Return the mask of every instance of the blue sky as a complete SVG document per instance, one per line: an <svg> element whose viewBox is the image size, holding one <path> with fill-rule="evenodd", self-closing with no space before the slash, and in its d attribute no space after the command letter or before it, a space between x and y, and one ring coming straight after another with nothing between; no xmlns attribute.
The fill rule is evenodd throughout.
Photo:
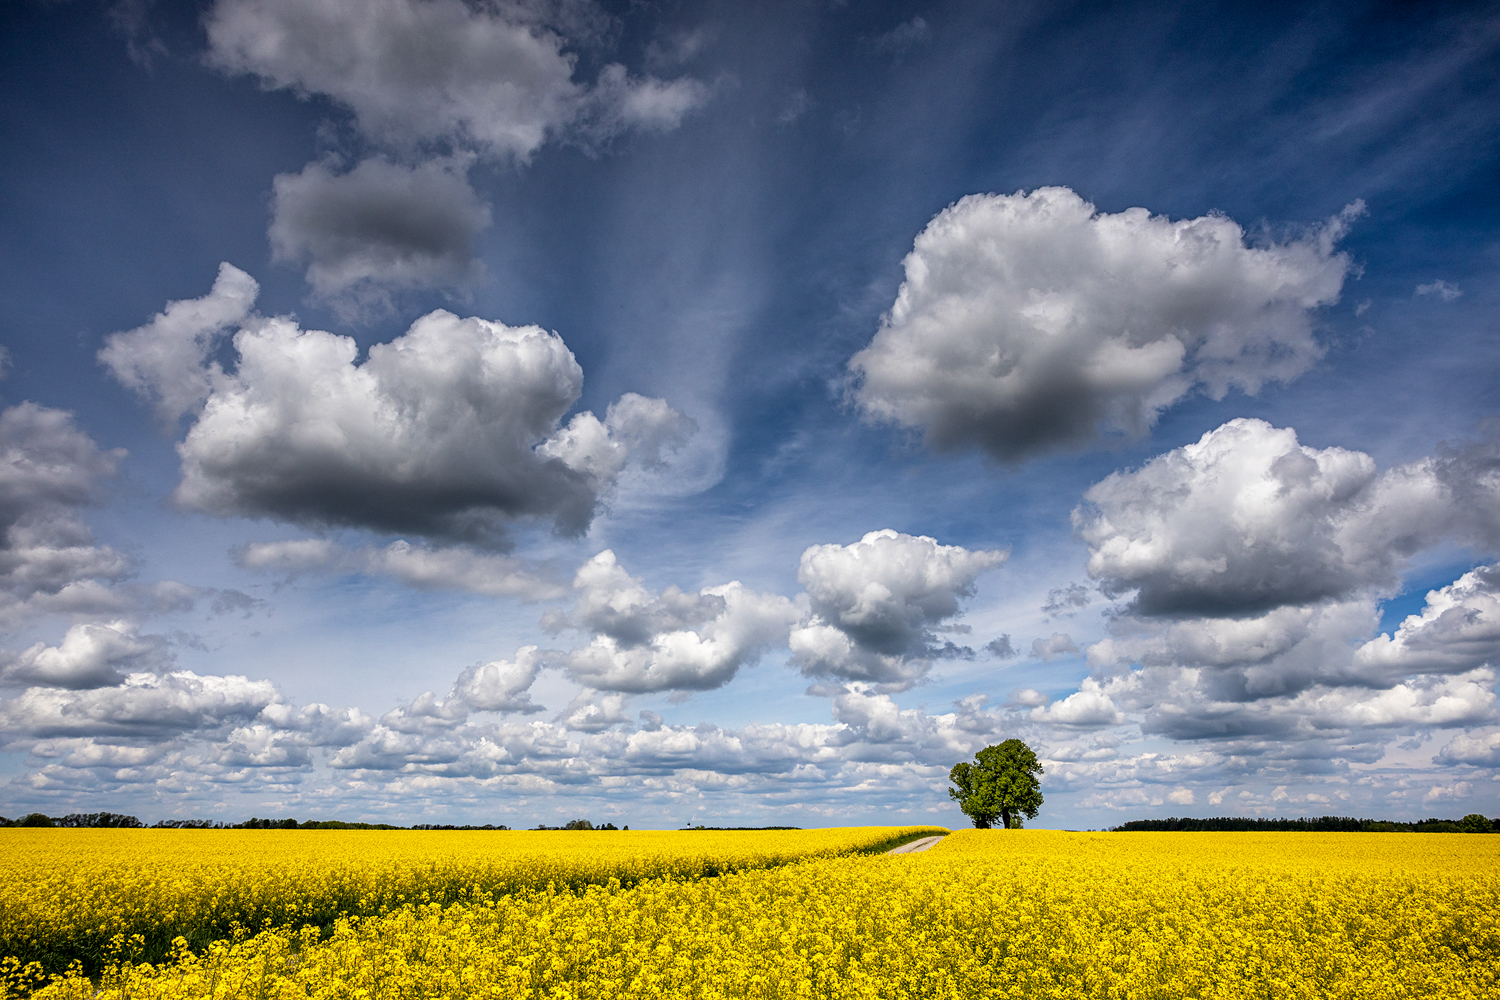
<svg viewBox="0 0 1500 1000"><path fill-rule="evenodd" d="M1492 5L771 4L293 0L25 0L0 13L2 333L0 813L120 810L147 818L276 816L530 825L578 816L646 826L964 822L945 794L947 768L987 744L1023 737L1047 765L1040 827L1098 828L1141 816L1350 814L1402 818L1500 811L1500 494L1495 347L1499 8Z"/></svg>

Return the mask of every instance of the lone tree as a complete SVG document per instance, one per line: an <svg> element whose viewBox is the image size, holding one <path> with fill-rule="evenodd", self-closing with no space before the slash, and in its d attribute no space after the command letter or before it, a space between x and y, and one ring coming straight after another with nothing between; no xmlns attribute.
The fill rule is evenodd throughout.
<svg viewBox="0 0 1500 1000"><path fill-rule="evenodd" d="M978 752L974 763L960 762L950 770L950 780L955 787L949 789L949 794L979 830L991 828L998 817L1006 829L1020 829L1023 824L1022 817L1036 818L1043 801L1037 776L1045 772L1031 748L1021 740L1011 739L997 745L988 746Z"/></svg>

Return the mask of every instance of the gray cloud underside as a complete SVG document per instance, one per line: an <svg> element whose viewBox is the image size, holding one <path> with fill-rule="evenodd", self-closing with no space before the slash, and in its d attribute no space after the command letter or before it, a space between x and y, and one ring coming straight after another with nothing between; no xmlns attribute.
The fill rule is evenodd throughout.
<svg viewBox="0 0 1500 1000"><path fill-rule="evenodd" d="M275 259L307 264L307 279L317 294L327 299L351 292L356 301L376 299L387 289L453 288L474 284L484 270L474 257L476 239L490 225L491 213L470 186L462 163L430 161L411 168L378 157L364 160L345 173L326 163L309 163L300 173L278 175L273 182L273 218L269 232Z"/></svg>

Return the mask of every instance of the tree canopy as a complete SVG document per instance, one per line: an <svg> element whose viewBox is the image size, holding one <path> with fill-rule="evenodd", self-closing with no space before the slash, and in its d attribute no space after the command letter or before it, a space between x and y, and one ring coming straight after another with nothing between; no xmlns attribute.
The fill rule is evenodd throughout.
<svg viewBox="0 0 1500 1000"><path fill-rule="evenodd" d="M998 818L1006 829L1020 829L1024 823L1022 817L1035 819L1043 802L1037 776L1045 772L1034 751L1020 739L1010 739L998 745L989 746L979 751L973 763L960 762L951 769L949 794L979 829L989 829Z"/></svg>
<svg viewBox="0 0 1500 1000"><path fill-rule="evenodd" d="M1500 831L1500 820L1494 821L1478 813L1465 815L1459 822L1459 828L1462 832L1481 833L1486 833L1494 831Z"/></svg>

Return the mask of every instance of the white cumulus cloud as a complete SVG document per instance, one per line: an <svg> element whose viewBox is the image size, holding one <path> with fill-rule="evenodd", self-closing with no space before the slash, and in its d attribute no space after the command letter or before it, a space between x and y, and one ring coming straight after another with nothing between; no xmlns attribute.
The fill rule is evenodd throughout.
<svg viewBox="0 0 1500 1000"><path fill-rule="evenodd" d="M1489 724L1496 719L1495 660L1500 648L1500 576L1484 565L1427 594L1426 605L1388 634L1378 634L1381 602L1394 593L1412 555L1448 541L1492 552L1500 545L1496 521L1500 498L1493 439L1439 448L1436 455L1381 472L1363 452L1302 446L1293 431L1254 420L1235 420L1136 469L1116 473L1091 488L1074 514L1075 531L1089 546L1088 570L1108 596L1134 598L1108 617L1106 637L1087 648L1088 664L1097 672L1071 698L1084 705L1091 690L1141 720L1142 733L1202 744L1237 759L1256 759L1298 771L1378 763L1395 743L1438 729ZM1450 754L1484 756L1480 744L1458 742ZM1059 710L1061 702L1033 712L1036 722Z"/></svg>
<svg viewBox="0 0 1500 1000"><path fill-rule="evenodd" d="M1365 686L1393 682L1415 671L1373 671L1355 661L1354 645L1370 637L1379 619L1374 600L1359 598L1343 601L1279 607L1258 615L1239 617L1194 617L1145 621L1123 617L1111 623L1111 635L1088 648L1088 663L1101 669L1138 663L1153 668L1190 668L1198 672L1196 684L1217 700L1242 701L1293 693L1320 684Z"/></svg>
<svg viewBox="0 0 1500 1000"><path fill-rule="evenodd" d="M752 591L736 581L687 594L674 586L655 594L619 566L613 552L606 549L581 567L573 584L580 595L572 612L547 617L548 627L581 629L594 634L590 645L561 654L559 662L571 677L588 687L609 692L691 691L718 688L731 680L740 668L756 661L768 648L785 641L789 629L802 612L786 597Z"/></svg>
<svg viewBox="0 0 1500 1000"><path fill-rule="evenodd" d="M471 711L527 714L540 711L540 707L530 701L529 691L536 678L541 661L537 647L527 646L519 649L512 660L499 660L477 664L466 669L459 675L449 698L461 700Z"/></svg>
<svg viewBox="0 0 1500 1000"><path fill-rule="evenodd" d="M216 728L232 722L251 720L266 707L282 701L271 682L236 676L199 675L191 671L177 671L165 674L131 673L121 685L76 691L47 687L31 687L15 698L0 703L0 727L11 744L29 738L72 737L132 737L158 740Z"/></svg>
<svg viewBox="0 0 1500 1000"><path fill-rule="evenodd" d="M1476 539L1493 534L1492 522L1500 502L1500 482L1472 462L1455 459L1425 460L1379 473L1367 454L1335 447L1317 449L1300 445L1293 429L1277 429L1261 420L1237 419L1205 434L1199 441L1154 458L1139 469L1115 473L1089 489L1074 516L1075 531L1089 546L1088 571L1112 596L1135 591L1134 610L1141 614L1235 615L1341 597L1363 588L1393 586L1409 556L1446 538Z"/></svg>
<svg viewBox="0 0 1500 1000"><path fill-rule="evenodd" d="M467 722L470 712L491 712L509 714L528 714L542 711L531 699L529 691L546 657L534 646L525 646L518 650L513 660L500 660L476 664L461 672L447 695L439 700L432 691L425 692L406 705L400 706L380 718L380 725L394 731L412 733L430 733L450 730Z"/></svg>
<svg viewBox="0 0 1500 1000"><path fill-rule="evenodd" d="M125 452L121 449L105 451L77 427L71 413L26 402L0 412L0 526L7 530L59 509L78 508L97 501L103 481L113 477Z"/></svg>
<svg viewBox="0 0 1500 1000"><path fill-rule="evenodd" d="M939 639L935 629L960 613L960 600L972 594L978 576L1006 562L1008 551L986 551L939 544L935 539L886 529L867 533L860 541L844 546L829 544L809 547L801 557L797 578L807 591L812 615L790 634L793 655L806 675L849 681L866 681L897 688L908 687L927 672L934 658L973 653Z"/></svg>
<svg viewBox="0 0 1500 1000"><path fill-rule="evenodd" d="M592 733L601 732L619 724L633 721L628 709L629 696L621 693L606 693L585 687L558 716L557 721L567 730Z"/></svg>
<svg viewBox="0 0 1500 1000"><path fill-rule="evenodd" d="M1355 662L1365 673L1399 677L1415 673L1459 673L1495 661L1500 654L1500 566L1485 566L1463 575L1454 583L1428 593L1421 613L1406 617L1394 634L1384 634L1362 645L1356 653Z"/></svg>
<svg viewBox="0 0 1500 1000"><path fill-rule="evenodd" d="M1459 734L1439 751L1438 758L1440 762L1451 764L1466 764L1481 767L1500 767L1500 730L1489 732L1478 732Z"/></svg>
<svg viewBox="0 0 1500 1000"><path fill-rule="evenodd" d="M265 89L289 91L304 99L322 98L349 112L364 144L380 151L343 174L318 161L276 178L271 239L277 258L305 264L314 292L349 317L389 307L391 290L468 286L483 273L472 245L491 217L465 175L476 156L495 162L524 163L547 142L566 141L592 151L626 132L668 133L711 97L710 88L689 76L668 80L633 74L617 61L602 65L593 84L575 78L577 58L569 43L598 41L606 15L583 4L543 4L512 0L215 0L205 16L209 63L229 75L254 75Z"/></svg>
<svg viewBox="0 0 1500 1000"><path fill-rule="evenodd" d="M164 640L157 636L141 636L133 623L118 621L107 623L89 623L72 626L57 647L40 642L19 653L3 655L10 659L0 670L0 683L16 685L84 689L114 686L124 682L126 674L160 665L165 659Z"/></svg>
<svg viewBox="0 0 1500 1000"><path fill-rule="evenodd" d="M260 285L248 274L226 262L221 264L211 291L201 298L173 301L149 323L133 330L111 334L97 356L121 384L152 404L160 421L173 427L183 414L196 411L210 392L212 378L218 367L211 359L221 337L250 316Z"/></svg>
<svg viewBox="0 0 1500 1000"><path fill-rule="evenodd" d="M867 417L922 430L927 442L937 449L979 447L1000 460L1015 461L1048 450L1087 443L1105 428L1140 433L1153 424L1159 412L1196 388L1220 399L1233 387L1255 394L1265 382L1287 381L1305 372L1324 353L1313 333L1313 310L1337 301L1351 261L1332 247L1361 204L1303 238L1283 245L1247 246L1242 228L1222 214L1174 221L1137 207L1118 214L1102 213L1068 188L1054 187L1008 195L969 195L937 215L920 234L905 261L905 280L871 344L850 360L856 399Z"/></svg>
<svg viewBox="0 0 1500 1000"><path fill-rule="evenodd" d="M1121 724L1124 720L1124 715L1097 681L1092 678L1085 678L1079 690L1049 705L1034 707L1029 715L1034 721L1076 728L1097 728Z"/></svg>
<svg viewBox="0 0 1500 1000"><path fill-rule="evenodd" d="M1104 681L1101 688L1116 704L1144 712L1143 731L1182 740L1271 740L1293 753L1359 758L1361 752L1370 763L1381 756L1385 730L1408 733L1435 727L1473 726L1493 721L1495 713L1494 670L1483 668L1454 676L1416 675L1390 687L1374 688L1356 684L1315 684L1292 693L1254 698L1226 697L1212 672L1194 668L1146 668ZM1340 752L1319 744L1343 747Z"/></svg>
<svg viewBox="0 0 1500 1000"><path fill-rule="evenodd" d="M110 369L137 372L157 398L178 400L202 410L178 448L183 476L173 498L185 507L222 516L266 517L297 523L359 527L492 545L503 544L505 526L516 518L550 519L563 534L581 534L633 454L644 464L659 463L662 449L680 446L693 424L661 402L629 393L608 409L604 422L586 411L559 425L581 392L582 370L560 337L535 326L518 327L438 310L419 318L401 338L371 346L363 363L354 339L302 328L289 319L250 318L233 338L239 361L232 374L210 364L186 376L176 366L130 365L131 339L120 341ZM189 324L171 330L173 336L195 340L200 332Z"/></svg>

